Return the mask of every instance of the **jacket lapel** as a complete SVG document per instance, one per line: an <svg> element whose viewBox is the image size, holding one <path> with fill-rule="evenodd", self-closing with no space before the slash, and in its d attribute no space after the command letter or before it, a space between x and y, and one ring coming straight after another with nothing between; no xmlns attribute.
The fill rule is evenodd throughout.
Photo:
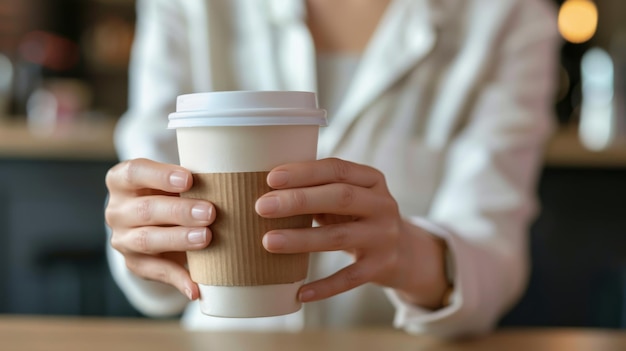
<svg viewBox="0 0 626 351"><path fill-rule="evenodd" d="M305 0L266 0L268 10L272 24L277 29L274 34L276 49L276 61L280 77L280 86L284 90L317 92L317 85L315 51L314 45L306 23L306 5Z"/></svg>
<svg viewBox="0 0 626 351"><path fill-rule="evenodd" d="M436 33L431 20L431 15L427 0L396 0L391 2L362 57L361 63L357 70L343 102L337 111L336 115L329 118L331 127L323 133L319 152L323 155L331 155L339 144L344 134L360 113L376 98L384 92L418 63L434 46L436 38Z"/></svg>
<svg viewBox="0 0 626 351"><path fill-rule="evenodd" d="M320 137L320 155L331 155L347 130L364 108L410 70L435 46L436 34L432 20L432 12L427 0L394 0L390 4L362 57L361 62L358 68L342 103L334 116L329 116L330 126ZM317 80L315 52L311 36L306 25L306 0L266 0L271 20L277 28L277 58L279 62L281 81L281 87L286 90L317 91Z"/></svg>

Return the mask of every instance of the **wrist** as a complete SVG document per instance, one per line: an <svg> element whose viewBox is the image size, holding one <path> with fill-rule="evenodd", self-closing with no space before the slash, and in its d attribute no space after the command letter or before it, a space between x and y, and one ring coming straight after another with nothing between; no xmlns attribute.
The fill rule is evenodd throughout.
<svg viewBox="0 0 626 351"><path fill-rule="evenodd" d="M403 284L395 289L405 301L423 308L434 310L448 305L453 286L449 280L447 272L448 250L446 241L413 224L405 222L405 240L400 250L404 251L403 256L407 258L403 265L403 276L407 278L402 280Z"/></svg>

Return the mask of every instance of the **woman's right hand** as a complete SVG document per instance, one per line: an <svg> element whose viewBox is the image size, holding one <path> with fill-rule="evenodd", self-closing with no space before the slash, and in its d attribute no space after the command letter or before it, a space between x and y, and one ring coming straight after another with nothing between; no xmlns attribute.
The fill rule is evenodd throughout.
<svg viewBox="0 0 626 351"><path fill-rule="evenodd" d="M186 266L186 251L202 249L208 245L211 239L211 233L208 227L215 219L215 210L211 203L200 200L182 198L178 195L191 187L193 179L189 171L179 166L154 162L146 159L134 159L117 164L108 171L106 178L106 183L109 193L109 199L105 213L106 222L112 230L111 245L124 256L127 268L139 277L169 284L175 287L193 301L200 296L197 284L192 281Z"/></svg>

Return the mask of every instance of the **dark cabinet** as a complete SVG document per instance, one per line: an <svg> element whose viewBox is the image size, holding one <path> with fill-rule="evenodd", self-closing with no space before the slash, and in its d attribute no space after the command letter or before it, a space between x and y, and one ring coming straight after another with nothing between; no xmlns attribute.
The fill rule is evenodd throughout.
<svg viewBox="0 0 626 351"><path fill-rule="evenodd" d="M547 167L543 172L539 189L541 201L541 213L531 231L532 272L527 290L522 299L502 321L503 325L582 326L617 328L626 328L626 168L603 168Z"/></svg>
<svg viewBox="0 0 626 351"><path fill-rule="evenodd" d="M106 238L103 209L106 196L104 180L106 172L115 162L99 161L75 161L2 159L0 166L0 313L82 315L113 315L118 316L137 315L112 280L106 262L105 252Z"/></svg>

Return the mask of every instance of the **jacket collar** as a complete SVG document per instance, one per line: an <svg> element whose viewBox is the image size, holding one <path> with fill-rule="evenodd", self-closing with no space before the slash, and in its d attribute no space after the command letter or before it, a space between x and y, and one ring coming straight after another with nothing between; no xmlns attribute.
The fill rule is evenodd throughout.
<svg viewBox="0 0 626 351"><path fill-rule="evenodd" d="M428 0L392 0L364 53L343 102L334 116L330 116L331 127L323 133L320 151L322 155L330 155L339 144L344 134L364 108L412 69L434 46L436 39L436 26L440 17ZM306 9L305 0L267 0L270 18L280 29L282 41L278 46L278 59L281 60L283 88L287 90L299 90L316 91L316 75L315 52L310 34L306 26Z"/></svg>
<svg viewBox="0 0 626 351"><path fill-rule="evenodd" d="M306 5L305 0L266 0L269 17L274 27L278 28L273 39L276 50L275 55L277 69L280 73L280 85L283 90L304 91L317 92L316 60L314 45L306 24Z"/></svg>

